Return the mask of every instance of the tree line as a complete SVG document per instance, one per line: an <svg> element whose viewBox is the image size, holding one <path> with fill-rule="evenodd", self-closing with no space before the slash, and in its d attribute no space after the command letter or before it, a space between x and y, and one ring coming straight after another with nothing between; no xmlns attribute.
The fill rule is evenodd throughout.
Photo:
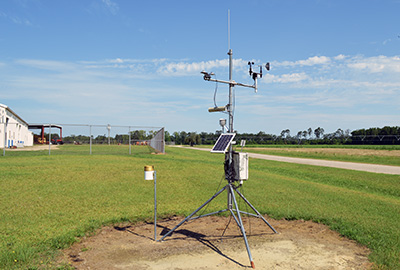
<svg viewBox="0 0 400 270"><path fill-rule="evenodd" d="M382 128L377 128L359 129L354 131L338 129L334 132L326 134L324 129L320 127L314 129L310 128L292 133L290 129L283 129L279 135L272 134L268 134L262 131L255 133L237 133L235 137L236 141L246 140L246 144L400 144L400 127L396 126L392 127L386 126ZM213 133L203 132L189 132L183 131L170 133L165 130L165 141L167 144L204 145L213 145L221 134L221 130ZM92 143L101 144L107 144L110 138L110 143L114 144L119 143L128 145L130 137L132 143L150 140L154 137L156 131L135 130L128 134L119 134L109 138L105 135L99 135L92 138ZM88 143L90 140L90 136L82 135L70 135L62 138L65 143ZM52 139L59 139L59 134L52 134Z"/></svg>
<svg viewBox="0 0 400 270"><path fill-rule="evenodd" d="M299 131L292 134L290 129L283 129L279 135L265 133L261 131L255 134L253 133L237 133L235 137L236 141L246 140L246 144L400 144L400 127L392 127L386 126L382 128L377 128L361 129L352 131L348 129L346 130L338 129L334 132L326 134L324 129L320 127L315 129L309 128L305 130ZM207 145L214 144L221 133L221 131L216 131L215 133L199 132L185 132L185 131L170 133L166 130L165 135L165 142L170 143L192 145L198 145L203 144Z"/></svg>

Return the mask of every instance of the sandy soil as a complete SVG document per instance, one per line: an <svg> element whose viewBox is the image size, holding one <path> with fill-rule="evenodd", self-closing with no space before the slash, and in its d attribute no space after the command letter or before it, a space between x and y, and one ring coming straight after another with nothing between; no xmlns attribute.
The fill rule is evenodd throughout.
<svg viewBox="0 0 400 270"><path fill-rule="evenodd" d="M21 147L12 149L12 148L6 150L9 151L34 151L47 150L49 149L49 145L33 145L35 146ZM57 145L51 145L51 150L59 149Z"/></svg>
<svg viewBox="0 0 400 270"><path fill-rule="evenodd" d="M210 216L185 223L171 236L166 238L163 242L154 242L154 223L126 224L113 227L105 227L94 236L83 239L64 252L63 256L60 261L69 263L77 269L171 269L216 269L227 270L251 268L249 259L243 239L234 220L227 217ZM269 223L280 233L276 235L261 219L245 217L244 221L249 244L256 269L367 269L371 266L367 258L369 250L349 240L330 230L326 226L308 221L299 221L273 220L266 217ZM181 221L183 217L176 217L158 222L158 239Z"/></svg>

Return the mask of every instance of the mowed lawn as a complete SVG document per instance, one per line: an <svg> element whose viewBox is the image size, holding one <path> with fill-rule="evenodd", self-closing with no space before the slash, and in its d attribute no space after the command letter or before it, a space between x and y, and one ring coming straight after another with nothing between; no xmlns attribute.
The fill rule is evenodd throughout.
<svg viewBox="0 0 400 270"><path fill-rule="evenodd" d="M274 155L291 157L308 158L331 160L362 163L377 164L385 165L400 166L400 145L264 145L252 146L250 145L246 147L246 151L257 153Z"/></svg>
<svg viewBox="0 0 400 270"><path fill-rule="evenodd" d="M49 157L48 151L9 153L0 159L0 269L40 269L57 268L54 259L59 249L65 248L81 237L104 225L128 221L153 220L153 182L144 180L142 168L146 165L154 165L157 171L158 214L160 218L172 215L187 215L216 192L223 178L223 155L187 149L167 148L165 155L151 155L146 147L133 147L129 156L127 146L94 146L92 156L86 151L75 151L81 146L63 146L58 150L54 150ZM400 176L377 174L252 159L250 163L250 179L244 184L243 191L248 199L263 213L277 219L307 219L326 224L343 235L369 247L372 251L370 259L379 268L400 269ZM218 210L225 207L226 197L220 196L208 207L209 211ZM60 266L65 270L69 266Z"/></svg>

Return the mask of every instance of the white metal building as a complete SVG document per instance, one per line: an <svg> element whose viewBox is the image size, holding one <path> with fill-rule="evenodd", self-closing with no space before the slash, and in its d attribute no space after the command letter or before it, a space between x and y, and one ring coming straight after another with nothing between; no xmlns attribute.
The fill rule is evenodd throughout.
<svg viewBox="0 0 400 270"><path fill-rule="evenodd" d="M29 146L33 146L33 133L28 130L28 124L19 116L6 105L0 104L0 148L4 148L5 145L7 148L15 146L18 147Z"/></svg>

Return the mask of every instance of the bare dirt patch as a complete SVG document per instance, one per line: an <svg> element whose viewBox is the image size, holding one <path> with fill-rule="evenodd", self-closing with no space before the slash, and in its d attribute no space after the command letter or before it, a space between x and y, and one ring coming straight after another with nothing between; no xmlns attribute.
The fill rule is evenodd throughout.
<svg viewBox="0 0 400 270"><path fill-rule="evenodd" d="M49 145L33 145L35 146L22 147L16 148L12 148L6 150L8 151L36 151L47 150L49 149ZM51 150L59 149L57 145L51 145Z"/></svg>
<svg viewBox="0 0 400 270"><path fill-rule="evenodd" d="M363 156L369 156L367 155L376 156L391 156L400 157L400 150L384 150L366 149L362 149L340 148L248 148L250 149L259 150L278 151L289 152L312 153L338 155Z"/></svg>
<svg viewBox="0 0 400 270"><path fill-rule="evenodd" d="M106 227L97 232L95 236L84 238L69 249L64 251L61 261L68 262L77 269L197 269L219 269L226 270L250 268L250 263L243 239L234 220L227 217L210 216L184 223L172 236L168 237L162 242L154 242L154 223L127 224L111 227ZM244 218L245 228L256 269L368 269L370 265L367 258L370 250L347 239L332 231L326 226L308 221L299 221L273 220L265 217L280 234L276 234L259 218ZM179 223L183 218L178 217L158 222L158 238Z"/></svg>

